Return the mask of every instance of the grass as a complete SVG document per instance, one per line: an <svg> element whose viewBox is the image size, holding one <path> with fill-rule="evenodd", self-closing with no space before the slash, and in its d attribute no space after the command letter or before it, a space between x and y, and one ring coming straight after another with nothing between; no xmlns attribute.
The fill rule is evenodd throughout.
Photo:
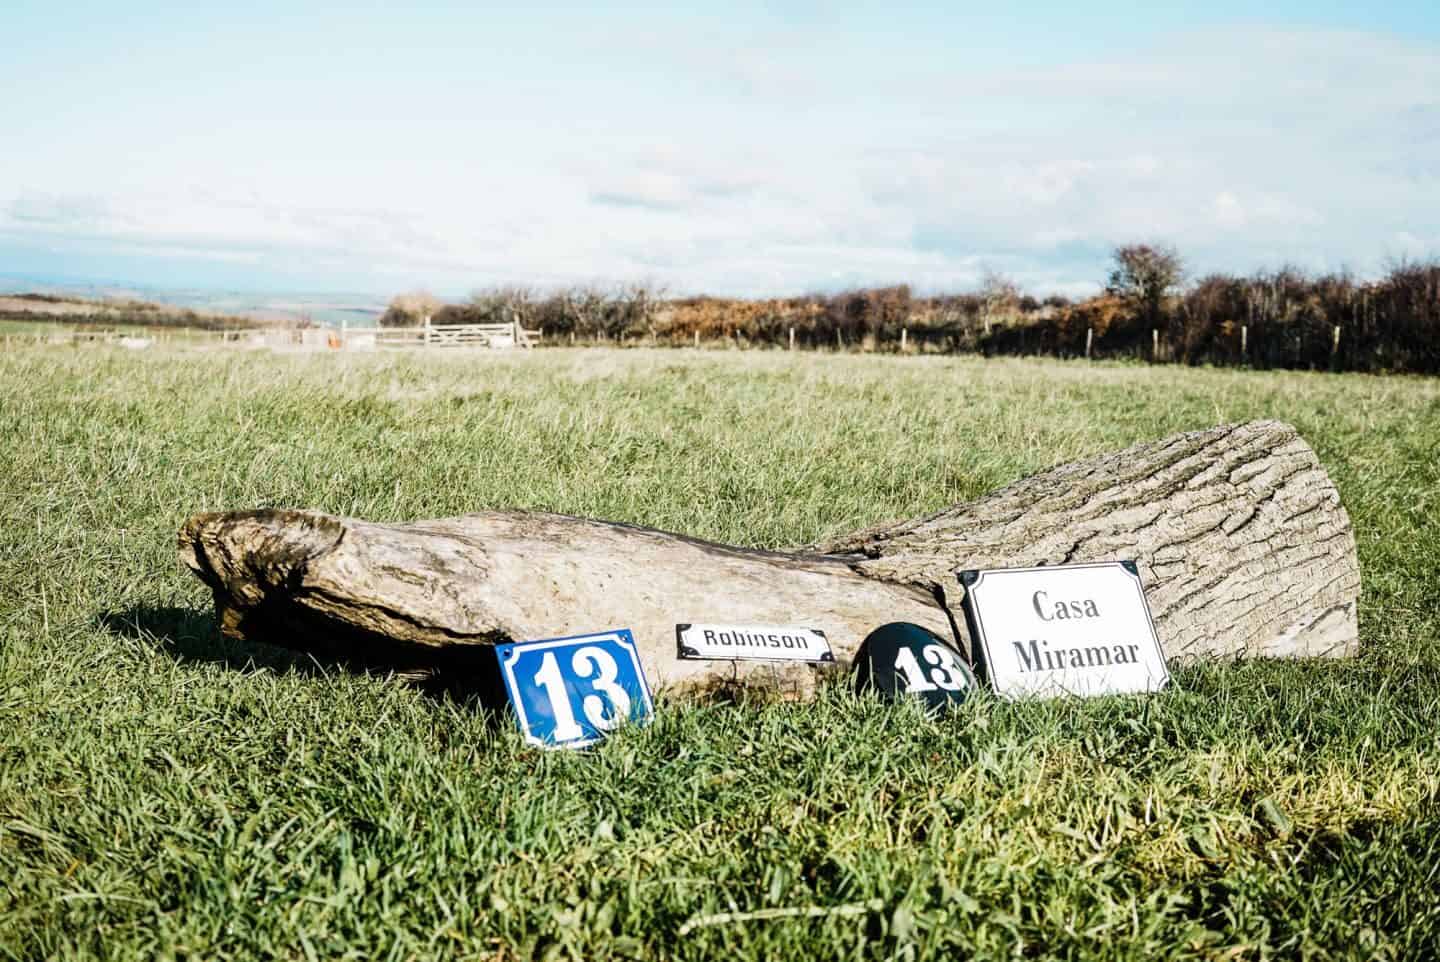
<svg viewBox="0 0 1440 962"><path fill-rule="evenodd" d="M392 959L581 958L1394 958L1434 956L1440 936L1440 383L1433 380L963 359L588 350L505 356L309 356L154 349L141 355L100 347L12 349L0 363L0 958ZM396 520L511 505L606 517L762 547L788 546L972 497L1054 463L1180 430L1263 416L1295 422L1332 474L1355 523L1364 579L1361 657L1348 662L1209 664L1179 671L1161 697L1004 704L981 696L942 720L831 690L815 705L696 707L662 703L657 721L582 755L538 753L464 703L377 677L330 672L276 649L223 642L212 625L207 594L174 560L174 530L191 511L273 504Z"/></svg>
<svg viewBox="0 0 1440 962"><path fill-rule="evenodd" d="M92 322L78 322L65 319L29 319L5 316L0 311L0 349L15 349L37 345L55 337L58 346L63 338L64 346L69 346L70 336L115 332L123 335L163 340L168 343L178 341L192 345L216 345L219 331L173 324L142 324L99 320Z"/></svg>

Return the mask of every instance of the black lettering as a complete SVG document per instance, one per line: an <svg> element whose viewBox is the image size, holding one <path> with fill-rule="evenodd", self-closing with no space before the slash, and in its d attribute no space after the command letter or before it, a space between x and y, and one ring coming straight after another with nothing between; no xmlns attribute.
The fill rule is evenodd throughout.
<svg viewBox="0 0 1440 962"><path fill-rule="evenodd" d="M1112 662L1109 650L1103 647L1090 647L1085 649L1086 665L1089 666L1110 665Z"/></svg>
<svg viewBox="0 0 1440 962"><path fill-rule="evenodd" d="M1099 617L1100 613L1094 600L1087 599L1085 602L1085 615L1088 617Z"/></svg>
<svg viewBox="0 0 1440 962"><path fill-rule="evenodd" d="M1027 652L1024 642L1012 642L1021 663L1021 672L1038 670L1041 662L1039 649L1036 641L1032 640L1029 643L1029 651Z"/></svg>
<svg viewBox="0 0 1440 962"><path fill-rule="evenodd" d="M703 633L705 642L708 644L715 644L715 633L709 629L705 629Z"/></svg>

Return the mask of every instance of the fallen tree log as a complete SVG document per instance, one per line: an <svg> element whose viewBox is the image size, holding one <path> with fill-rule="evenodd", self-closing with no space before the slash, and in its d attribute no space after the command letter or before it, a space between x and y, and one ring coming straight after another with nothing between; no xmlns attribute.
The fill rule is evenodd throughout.
<svg viewBox="0 0 1440 962"><path fill-rule="evenodd" d="M1172 661L1199 656L1340 655L1356 651L1359 572L1351 526L1337 492L1309 446L1287 424L1267 420L1189 433L1055 468L975 501L920 519L872 528L805 551L786 553L741 549L634 526L535 512L491 512L405 524L378 524L304 511L266 510L195 515L180 530L180 557L213 591L221 628L231 637L264 641L412 675L468 669L495 642L632 628L650 684L660 690L703 691L743 684L804 695L823 669L808 665L683 661L676 658L676 623L791 624L825 630L843 668L869 630L891 621L918 622L968 648L956 570L1121 559L1137 561L1163 646Z"/></svg>

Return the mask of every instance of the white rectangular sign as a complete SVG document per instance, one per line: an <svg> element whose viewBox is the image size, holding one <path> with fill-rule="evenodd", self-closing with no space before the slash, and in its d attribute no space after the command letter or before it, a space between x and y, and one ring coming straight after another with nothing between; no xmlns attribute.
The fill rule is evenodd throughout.
<svg viewBox="0 0 1440 962"><path fill-rule="evenodd" d="M825 634L817 629L793 626L699 624L676 624L677 656L682 659L757 660L776 660L810 662L834 662L834 656Z"/></svg>
<svg viewBox="0 0 1440 962"><path fill-rule="evenodd" d="M1167 685L1169 675L1138 573L1131 561L959 572L966 591L964 605L981 669L998 695L1008 698L1043 696L1155 692Z"/></svg>

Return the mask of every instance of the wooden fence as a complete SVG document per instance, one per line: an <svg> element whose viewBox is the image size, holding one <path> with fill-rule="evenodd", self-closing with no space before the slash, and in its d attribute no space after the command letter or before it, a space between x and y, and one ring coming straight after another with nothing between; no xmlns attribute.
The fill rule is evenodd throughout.
<svg viewBox="0 0 1440 962"><path fill-rule="evenodd" d="M401 345L418 345L424 347L516 347L527 348L535 346L541 336L541 331L526 329L517 322L505 324L451 325L428 325L412 328L368 328L360 329L342 328L339 335L346 340L372 338L376 344Z"/></svg>
<svg viewBox="0 0 1440 962"><path fill-rule="evenodd" d="M1017 342L992 346L925 341L903 326L894 339L868 335L854 343L837 333L834 343L798 336L793 327L779 343L746 340L738 334L702 340L698 333L680 338L660 336L576 338L573 332L560 336L512 324L375 327L256 328L217 331L191 328L153 328L142 332L87 329L0 333L0 349L37 345L111 344L138 350L156 345L221 345L282 350L343 350L477 348L493 349L530 348L542 345L643 347L817 350L848 353L1029 355L1109 359L1128 358L1170 364L1182 358L1177 346L1158 328L1119 347L1106 346L1091 327L1077 345L1056 345L1038 337L1027 345L1024 330L1016 327ZM1241 324L1231 337L1230 356L1210 362L1263 367L1303 367L1299 334L1294 335L1294 365L1260 355L1249 327ZM1337 324L1325 334L1323 346L1307 355L1311 368L1347 370L1343 329Z"/></svg>
<svg viewBox="0 0 1440 962"><path fill-rule="evenodd" d="M337 349L414 348L532 348L541 341L542 331L525 328L517 323L482 325L454 325L401 328L395 327L367 327L263 328L220 330L157 328L144 331L109 331L101 329L55 330L0 334L0 346L110 344L139 349L158 344L222 345L244 347Z"/></svg>

